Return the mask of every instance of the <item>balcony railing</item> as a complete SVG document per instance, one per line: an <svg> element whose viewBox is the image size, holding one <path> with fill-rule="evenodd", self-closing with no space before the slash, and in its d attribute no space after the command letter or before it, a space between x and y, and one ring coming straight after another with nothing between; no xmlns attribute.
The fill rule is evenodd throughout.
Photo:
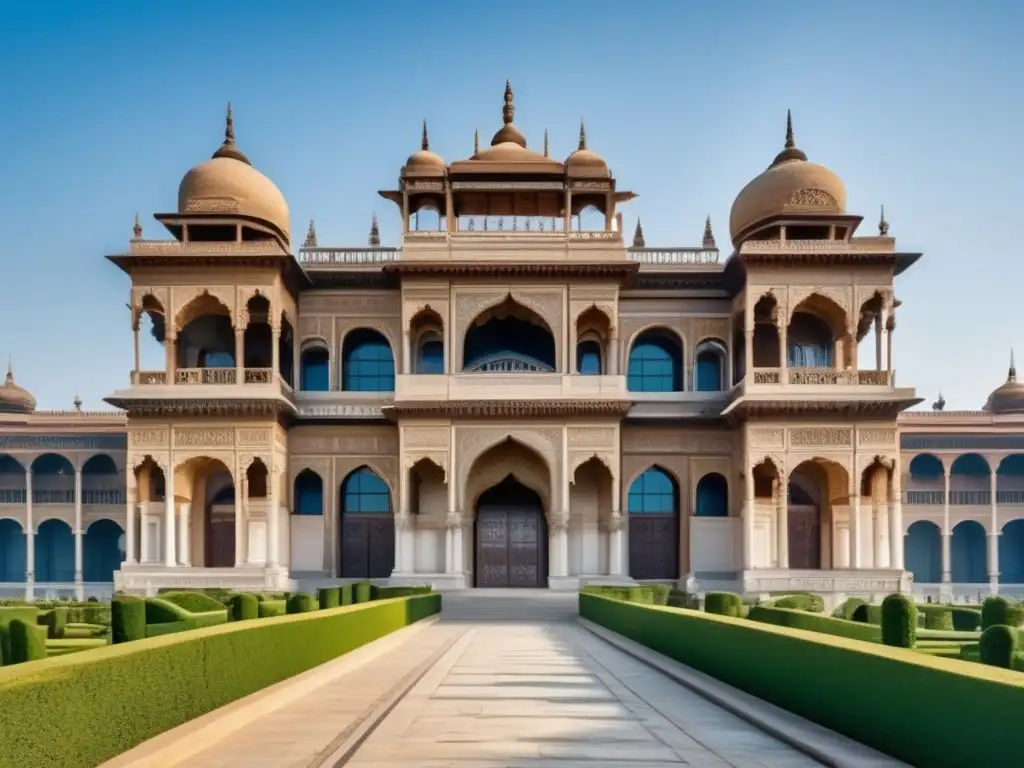
<svg viewBox="0 0 1024 768"><path fill-rule="evenodd" d="M181 385L208 384L236 384L236 368L186 368L175 370L175 383Z"/></svg>
<svg viewBox="0 0 1024 768"><path fill-rule="evenodd" d="M126 500L124 489L82 489L82 505L124 505ZM74 505L74 489L45 489L33 488L33 504L42 505ZM0 489L0 504L23 505L27 503L27 492L25 488L18 489Z"/></svg>
<svg viewBox="0 0 1024 768"><path fill-rule="evenodd" d="M720 260L720 251L716 249L692 248L630 248L627 252L627 259L644 264L674 266L679 265L709 265L718 264Z"/></svg>
<svg viewBox="0 0 1024 768"><path fill-rule="evenodd" d="M331 265L344 265L377 264L393 262L400 258L401 249L393 248L345 248L318 247L300 249L298 256L299 263L306 266Z"/></svg>
<svg viewBox="0 0 1024 768"><path fill-rule="evenodd" d="M951 489L949 493L950 506L991 506L991 492L987 490L961 490ZM940 490L906 490L906 504L911 505L927 505L942 506L944 502L944 492ZM996 491L996 505L1024 505L1024 490L1010 489Z"/></svg>
<svg viewBox="0 0 1024 768"><path fill-rule="evenodd" d="M175 370L174 383L180 385L214 385L235 384L237 380L237 370L233 368L185 368ZM137 371L134 376L135 384L141 386L165 386L168 382L168 376L166 371ZM273 368L246 368L243 372L245 384L269 384L273 382Z"/></svg>
<svg viewBox="0 0 1024 768"><path fill-rule="evenodd" d="M828 368L788 368L788 385L835 385L858 386L889 386L892 374L888 371L866 370L839 370ZM753 384L777 385L781 383L782 372L781 368L755 368L753 372Z"/></svg>

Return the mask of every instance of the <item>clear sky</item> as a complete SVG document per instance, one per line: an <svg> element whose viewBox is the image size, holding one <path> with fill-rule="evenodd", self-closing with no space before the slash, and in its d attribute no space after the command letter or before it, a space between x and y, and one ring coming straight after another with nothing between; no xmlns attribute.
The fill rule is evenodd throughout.
<svg viewBox="0 0 1024 768"><path fill-rule="evenodd" d="M322 245L364 244L372 212L380 213L385 244L396 244L399 217L375 191L393 186L404 158L418 147L421 119L429 120L432 148L449 160L471 155L474 127L485 141L499 126L504 81L510 78L516 93L516 121L537 148L549 128L553 156L566 156L574 147L583 115L591 147L606 156L621 186L641 194L623 210L628 232L640 215L649 245L698 245L707 213L724 248L734 195L781 150L786 108L792 109L798 146L846 180L849 210L867 217L861 233L873 234L882 202L900 248L926 254L896 285L902 301L894 347L899 384L914 385L929 404L941 386L950 408L977 408L1005 377L1009 347L1016 345L1024 364L1023 257L1015 245L1024 199L1024 46L1019 45L1024 5L993 0L814 2L523 0L509 4L466 2L153 2L102 3L0 0L0 354L13 356L18 382L36 394L41 408L69 407L77 389L88 408L103 408L102 396L127 385L132 361L128 278L102 257L126 249L135 211L142 213L146 237L167 237L149 215L175 209L178 181L191 166L208 158L222 140L224 103L233 101L239 145L288 198L296 243L313 216ZM160 347L147 346L143 364L162 368Z"/></svg>

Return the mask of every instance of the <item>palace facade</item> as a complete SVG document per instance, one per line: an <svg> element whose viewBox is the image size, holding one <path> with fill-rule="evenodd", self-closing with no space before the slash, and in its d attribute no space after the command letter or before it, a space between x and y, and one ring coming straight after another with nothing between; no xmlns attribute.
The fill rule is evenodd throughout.
<svg viewBox="0 0 1024 768"><path fill-rule="evenodd" d="M578 149L562 161L532 149L515 123L513 92L506 86L500 129L468 158L448 163L431 150L426 125L394 188L378 193L402 212L401 246L383 247L375 218L366 247L321 247L312 221L301 246L293 250L288 203L236 144L230 109L222 146L181 180L176 211L154 215L171 239L147 240L138 221L126 252L107 257L128 275L136 360L128 385L107 399L125 414L43 413L9 375L0 399L0 582L35 591L118 587L139 592L170 585L284 589L298 581L369 578L440 587L575 587L585 581L669 580L752 593L797 589L878 597L928 578L952 591L956 575L993 590L1013 557L1001 549L1017 513L1010 452L1024 422L998 412L1007 395L982 414L899 414L920 401L912 388L896 384L894 279L920 257L897 249L883 216L876 235L858 235L863 217L847 211L843 181L797 148L790 121L781 153L736 196L729 223L732 246L724 259L708 221L699 247L648 247L640 223L627 241L621 209L631 200L580 128ZM139 350L143 322L166 352L161 370L143 370ZM958 457L968 447L990 469Z"/></svg>

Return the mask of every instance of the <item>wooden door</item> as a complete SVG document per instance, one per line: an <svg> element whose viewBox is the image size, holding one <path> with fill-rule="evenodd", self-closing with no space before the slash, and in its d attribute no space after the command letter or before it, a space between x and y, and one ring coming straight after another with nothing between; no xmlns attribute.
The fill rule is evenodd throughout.
<svg viewBox="0 0 1024 768"><path fill-rule="evenodd" d="M820 514L817 507L805 505L789 505L788 513L789 567L793 569L821 569L821 537Z"/></svg>
<svg viewBox="0 0 1024 768"><path fill-rule="evenodd" d="M629 575L636 580L675 580L679 578L678 553L678 518L673 515L635 514L629 516Z"/></svg>
<svg viewBox="0 0 1024 768"><path fill-rule="evenodd" d="M390 515L350 515L343 515L341 533L342 547L341 578L377 579L390 577L394 568L394 518Z"/></svg>
<svg viewBox="0 0 1024 768"><path fill-rule="evenodd" d="M480 587L540 587L546 584L546 571L544 563L545 546L545 533L540 510L515 508L506 509L493 507L479 510L476 523L476 553L475 586Z"/></svg>
<svg viewBox="0 0 1024 768"><path fill-rule="evenodd" d="M233 520L214 520L210 521L206 533L205 560L207 567L233 567L235 563L235 528Z"/></svg>

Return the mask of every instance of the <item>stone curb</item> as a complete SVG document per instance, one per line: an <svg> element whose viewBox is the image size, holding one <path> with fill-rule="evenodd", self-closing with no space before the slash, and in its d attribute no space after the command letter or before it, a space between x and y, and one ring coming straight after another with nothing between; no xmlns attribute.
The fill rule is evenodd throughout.
<svg viewBox="0 0 1024 768"><path fill-rule="evenodd" d="M815 760L831 768L913 768L909 765L852 739L722 682L583 618L577 618L578 624L592 634L699 695Z"/></svg>

